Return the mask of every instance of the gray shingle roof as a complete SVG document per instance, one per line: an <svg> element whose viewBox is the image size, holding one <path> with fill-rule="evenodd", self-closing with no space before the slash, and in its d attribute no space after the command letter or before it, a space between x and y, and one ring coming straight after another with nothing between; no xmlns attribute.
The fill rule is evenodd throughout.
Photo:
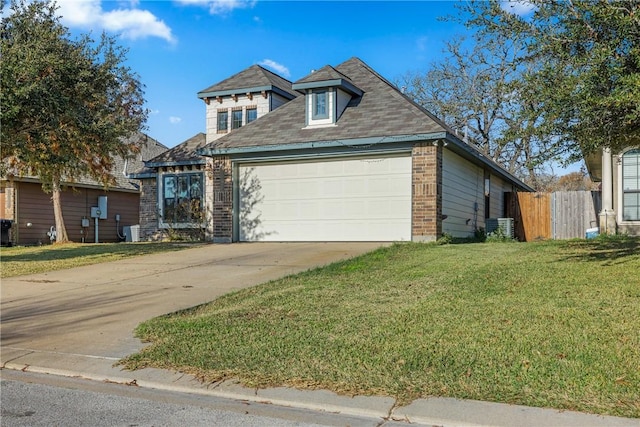
<svg viewBox="0 0 640 427"><path fill-rule="evenodd" d="M316 82L330 80L345 79L353 84L348 77L338 71L330 65L326 65L320 69L294 82L294 84L299 84L303 83Z"/></svg>
<svg viewBox="0 0 640 427"><path fill-rule="evenodd" d="M195 152L206 145L206 135L203 133L198 133L180 144L147 161L145 166L150 167L159 166L167 164L205 164L205 159Z"/></svg>
<svg viewBox="0 0 640 427"><path fill-rule="evenodd" d="M305 128L306 122L305 100L303 96L296 98L257 120L252 125L238 129L206 146L204 151L244 147L268 146L361 138L406 135L416 135L449 131L445 124L437 119L400 92L397 88L374 71L358 58L351 58L334 69L364 92L362 96L353 98L337 122L336 126L312 128ZM332 73L331 69L325 67L325 73ZM311 75L314 79L320 71Z"/></svg>
<svg viewBox="0 0 640 427"><path fill-rule="evenodd" d="M114 167L112 173L116 180L116 188L132 190L139 190L137 184L131 180L128 176L134 172L144 167L144 162L154 157L167 150L168 148L153 138L141 132L137 132L126 140L130 142L136 142L141 151L135 155L135 157L128 159L124 159L120 157L116 157ZM87 184L98 184L93 180L89 179Z"/></svg>
<svg viewBox="0 0 640 427"><path fill-rule="evenodd" d="M115 184L109 186L109 190L139 191L138 184L127 176L144 167L144 162L154 157L167 150L168 148L153 138L141 132L137 132L125 140L127 143L134 142L139 146L140 151L130 158L123 158L119 156L114 157L114 164L110 173L115 180ZM102 183L89 176L85 176L73 181L70 181L63 178L63 184L83 187L103 187ZM24 175L13 177L16 180L38 180L38 176Z"/></svg>
<svg viewBox="0 0 640 427"><path fill-rule="evenodd" d="M219 96L233 93L238 94L260 90L270 90L279 89L287 94L292 98L300 94L291 88L291 82L272 72L258 65L252 65L244 70L199 92L198 97L202 98Z"/></svg>

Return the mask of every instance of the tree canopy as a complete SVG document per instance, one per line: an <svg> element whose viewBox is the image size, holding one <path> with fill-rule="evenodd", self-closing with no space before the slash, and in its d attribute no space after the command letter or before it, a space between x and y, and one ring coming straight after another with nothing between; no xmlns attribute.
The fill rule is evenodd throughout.
<svg viewBox="0 0 640 427"><path fill-rule="evenodd" d="M519 15L510 9L519 2L472 0L459 3L460 16L444 18L464 23L471 31L470 38L450 41L445 48L445 59L434 63L424 72L410 72L400 79L399 85L405 86L407 94L438 116L486 155L534 187L544 187L551 161L570 163L602 148L618 151L630 146L640 146L640 1L577 0L565 1L527 0L531 12Z"/></svg>
<svg viewBox="0 0 640 427"><path fill-rule="evenodd" d="M1 72L0 110L3 172L11 171L38 177L42 181L44 191L52 191L58 241L67 241L60 203L61 183L75 181L84 176L90 176L107 186L113 179L111 172L115 156L128 157L138 149L135 143L128 142L125 138L142 129L147 117L144 101L143 86L134 72L125 65L126 50L118 46L115 39L103 34L98 42L86 35L72 40L69 30L60 23L55 4L47 1L30 2L20 0L11 3L10 13L2 18L0 47L2 53Z"/></svg>
<svg viewBox="0 0 640 427"><path fill-rule="evenodd" d="M517 62L517 58L524 47L520 40L501 37L477 37L470 46L470 40L460 38L447 43L444 61L434 62L426 72L409 72L401 80L400 85L404 86L407 94L444 121L463 138L509 171L535 186L538 175L543 172L545 162L553 158L554 152L546 139L541 139L530 129L535 123L526 113L537 107L538 103L524 102L521 95L526 88L522 86L522 78L528 69Z"/></svg>
<svg viewBox="0 0 640 427"><path fill-rule="evenodd" d="M517 59L520 64L531 64L530 70L524 76L523 82L527 89L520 95L523 101L535 102L538 106L529 114L535 114L536 132L555 143L555 149L568 155L573 159L602 148L618 151L625 147L640 145L640 3L636 0L579 0L563 1L527 0L533 12L521 16L509 10L509 3L497 0L464 2L460 8L470 15L467 26L478 31L479 35L485 37L495 36L523 40L526 47Z"/></svg>

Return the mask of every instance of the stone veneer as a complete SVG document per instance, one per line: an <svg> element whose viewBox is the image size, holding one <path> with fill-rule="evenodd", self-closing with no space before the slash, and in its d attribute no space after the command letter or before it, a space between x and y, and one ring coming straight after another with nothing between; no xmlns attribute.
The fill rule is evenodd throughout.
<svg viewBox="0 0 640 427"><path fill-rule="evenodd" d="M414 145L412 152L412 240L419 242L435 241L442 235L442 167L443 149L440 144L434 146L432 142L425 142Z"/></svg>

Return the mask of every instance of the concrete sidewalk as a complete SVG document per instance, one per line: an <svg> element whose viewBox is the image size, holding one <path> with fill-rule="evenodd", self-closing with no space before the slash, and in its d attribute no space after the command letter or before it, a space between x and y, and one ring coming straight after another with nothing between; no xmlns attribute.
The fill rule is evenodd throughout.
<svg viewBox="0 0 640 427"><path fill-rule="evenodd" d="M366 252L381 245L370 243L301 243L265 244L212 245L62 271L4 279L1 286L0 359L2 368L74 377L256 402L367 417L374 419L402 421L426 425L453 426L640 426L640 420L599 416L567 411L444 398L422 399L398 408L394 399L386 397L347 397L323 390L314 391L279 388L255 390L243 387L232 381L204 385L191 376L155 369L125 371L113 366L120 358L140 350L144 345L131 334L139 322L153 317L210 301L222 294Z"/></svg>

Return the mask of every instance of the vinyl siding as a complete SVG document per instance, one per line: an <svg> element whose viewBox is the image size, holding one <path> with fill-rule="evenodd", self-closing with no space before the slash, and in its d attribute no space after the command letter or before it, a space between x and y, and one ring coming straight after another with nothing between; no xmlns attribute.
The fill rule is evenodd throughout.
<svg viewBox="0 0 640 427"><path fill-rule="evenodd" d="M124 192L107 192L97 189L78 188L68 189L62 193L62 209L69 240L76 242L81 242L83 237L81 222L82 217L90 218L90 226L86 229L85 242L95 242L94 225L94 219L90 217L91 206L97 206L97 197L105 194L108 198L107 219L99 221L99 242L120 242L116 229L115 215L119 214L121 218L119 231L122 236L122 226L139 224L139 194ZM18 224L13 236L14 243L22 245L30 245L49 242L48 232L55 223L51 195L43 192L40 184L20 182L16 184L18 188ZM27 223L32 223L28 228Z"/></svg>
<svg viewBox="0 0 640 427"><path fill-rule="evenodd" d="M288 102L290 100L286 98L274 93L271 93L270 96L272 97L271 104L271 111L274 110L279 107ZM260 111L259 114L260 116Z"/></svg>
<svg viewBox="0 0 640 427"><path fill-rule="evenodd" d="M446 148L443 152L442 203L442 213L448 217L443 221L443 232L456 237L467 237L474 233L475 227L484 227L484 180L483 169L462 158ZM477 212L475 208L477 202Z"/></svg>
<svg viewBox="0 0 640 427"><path fill-rule="evenodd" d="M346 108L348 104L351 100L351 96L347 93L341 90L342 89L337 89L337 121L340 117Z"/></svg>
<svg viewBox="0 0 640 427"><path fill-rule="evenodd" d="M504 217L504 193L507 192L512 191L512 186L505 182L505 181L494 175L491 175L490 202L490 218L499 218Z"/></svg>

